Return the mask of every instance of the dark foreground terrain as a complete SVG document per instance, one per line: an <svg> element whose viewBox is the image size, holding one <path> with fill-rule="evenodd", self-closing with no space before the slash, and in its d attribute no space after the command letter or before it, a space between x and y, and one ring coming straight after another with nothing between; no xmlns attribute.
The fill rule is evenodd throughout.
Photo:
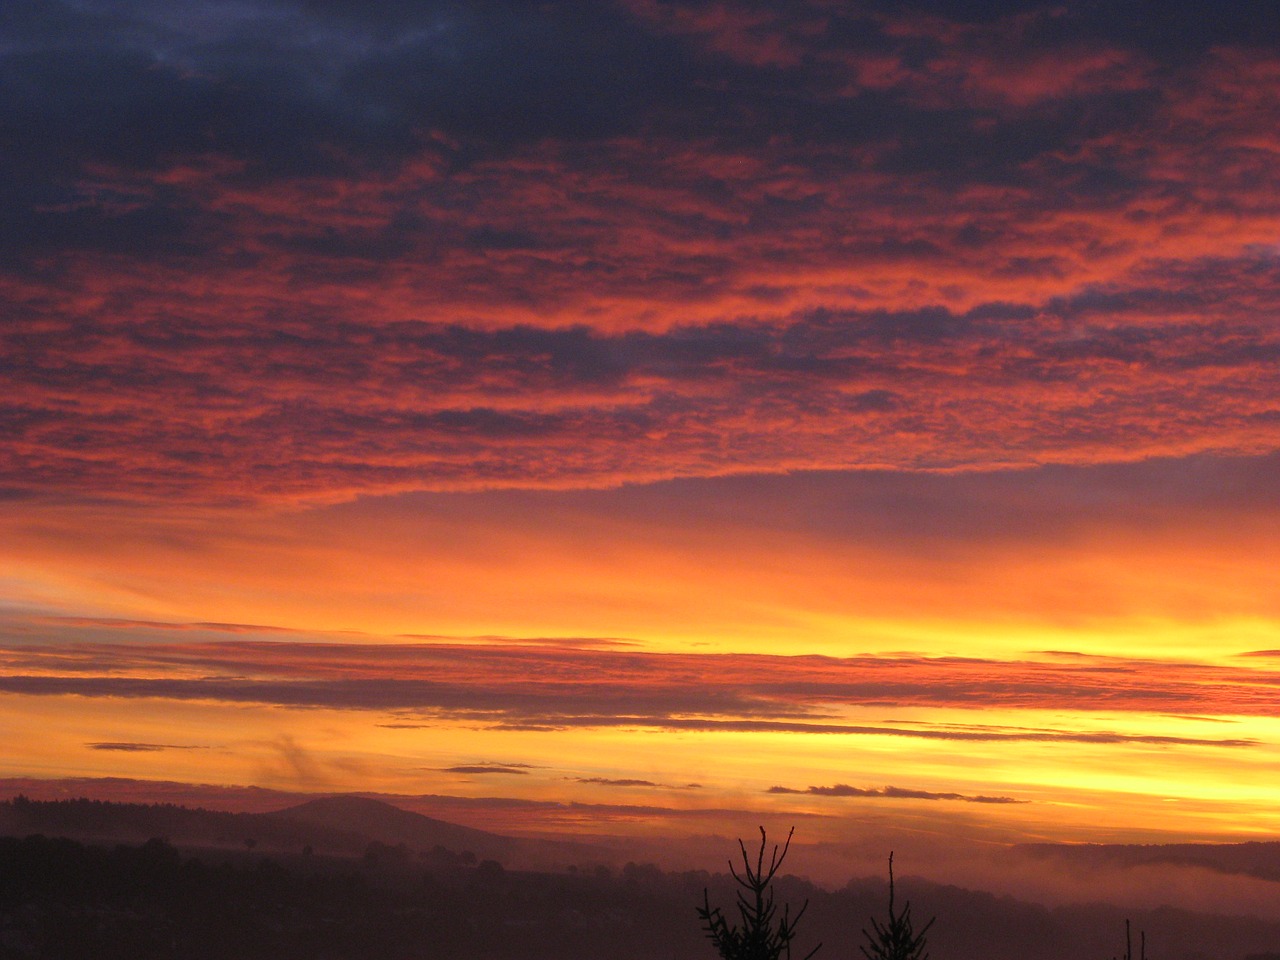
<svg viewBox="0 0 1280 960"><path fill-rule="evenodd" d="M697 873L665 874L652 867L629 865L615 875L604 872L554 874L509 872L496 863L386 863L301 856L288 860L216 852L212 861L184 855L164 841L108 848L40 836L0 839L0 958L45 958L232 960L308 958L543 958L561 960L679 960L715 957L699 928L694 908L709 885L713 902L729 903L727 878ZM1053 910L974 892L912 882L913 908L919 917L938 915L928 941L935 960L1104 959L1123 954L1123 916L1113 908L1085 907ZM1133 917L1134 929L1147 929L1148 956L1155 960L1242 960L1280 945L1280 924L1163 910ZM828 893L789 877L779 885L779 897L794 904L810 899L799 940L804 949L824 939L820 957L853 958L868 915L883 912L884 885L864 880Z"/></svg>
<svg viewBox="0 0 1280 960"><path fill-rule="evenodd" d="M510 869L495 855L522 852L514 842L362 801L337 807L349 826L359 812L359 831L332 833L327 805L294 808L270 822L163 805L126 805L79 801L41 803L19 799L0 804L9 831L22 822L39 830L0 837L0 958L230 960L471 958L483 960L716 960L696 915L706 888L714 905L732 905L732 880L724 874L662 871L651 865L608 866L588 861L540 871ZM908 897L918 925L936 915L927 943L932 960L1108 960L1125 955L1125 919L1132 919L1135 957L1144 930L1149 960L1280 960L1280 923L1163 908L1144 912L1097 904L1052 908L899 875L899 906ZM800 957L821 940L820 960L856 960L871 916L883 917L888 903L886 878L857 879L838 891L823 890L795 877L781 877L774 889L781 904L808 905L795 943ZM99 835L159 826L176 839L116 842ZM64 826L79 832L80 840L53 836ZM563 845L552 848L558 856L574 851ZM469 845L457 851L440 840Z"/></svg>

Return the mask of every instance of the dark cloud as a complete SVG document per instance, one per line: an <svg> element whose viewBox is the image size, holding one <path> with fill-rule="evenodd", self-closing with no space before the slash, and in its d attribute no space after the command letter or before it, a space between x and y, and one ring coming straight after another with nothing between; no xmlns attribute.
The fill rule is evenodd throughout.
<svg viewBox="0 0 1280 960"><path fill-rule="evenodd" d="M442 768L443 772L478 775L496 774L509 775L528 775L530 766L526 764L512 764L486 763L484 764L465 764Z"/></svg>
<svg viewBox="0 0 1280 960"><path fill-rule="evenodd" d="M303 632L295 629L268 625L229 623L206 621L184 622L139 620L116 618L76 617L48 617L46 622L70 627L107 628L113 630L146 630L188 632L197 631L210 631L218 633L249 634L278 634L293 635Z"/></svg>
<svg viewBox="0 0 1280 960"><path fill-rule="evenodd" d="M199 747L167 744L159 744L128 742L92 742L85 745L94 750L129 752L158 752L167 750L200 749Z"/></svg>
<svg viewBox="0 0 1280 960"><path fill-rule="evenodd" d="M541 5L488 2L479 4L428 4L428 16L400 27L398 41L353 64L343 80L343 93L422 124L499 143L554 137L598 139L638 128L652 107L681 95L696 78L680 45L636 27L634 21L607 5Z"/></svg>
<svg viewBox="0 0 1280 960"><path fill-rule="evenodd" d="M863 788L842 784L835 784L831 786L810 786L804 789L791 788L783 786L772 786L767 792L777 794L802 794L837 797L937 800L949 800L989 804L1027 803L1007 796L972 796L949 792L935 792L889 786L878 788Z"/></svg>
<svg viewBox="0 0 1280 960"><path fill-rule="evenodd" d="M6 648L2 654L8 673L0 679L0 691L20 695L196 700L389 712L382 725L398 728L429 726L439 719L505 729L631 728L720 732L785 732L817 735L884 736L931 741L1126 744L1179 747L1250 748L1255 739L1170 736L1105 729L853 721L839 715L840 707L952 706L1214 714L1269 714L1275 710L1278 683L1271 672L1183 663L1090 657L1008 661L898 656L845 658L642 653L569 647L511 648L498 645L386 645L225 640L184 645L81 644L66 650L55 646ZM522 772L523 764L485 762L453 765L453 773Z"/></svg>
<svg viewBox="0 0 1280 960"><path fill-rule="evenodd" d="M925 169L940 175L1009 179L1029 161L1067 142L1133 126L1135 115L1090 90L1056 98L1051 107L1005 115L967 102L957 78L957 56L981 61L1015 43L1022 54L1110 47L1168 57L1170 68L1186 63L1193 50L1166 41L1193 33L1200 54L1213 43L1258 43L1259 33L1232 31L1229 18L1204 31L1201 17L1096 17L1037 4L1030 19L1004 6L999 16L968 21L962 8L904 30L910 12L800 4L766 11L753 25L740 22L746 10L717 18L697 5L553 4L428 2L369 13L346 5L259 2L240 6L235 16L215 17L196 4L44 4L15 0L5 16L12 45L6 58L19 82L7 87L30 157L56 152L72 164L88 158L142 164L215 150L241 158L274 175L331 173L342 165L409 156L432 130L466 144L450 148L456 163L548 139L596 141L638 133L740 146L782 141L799 147L893 143L883 163L897 173ZM850 68L873 56L898 61L898 82L849 89ZM1142 112L1153 110L1159 99L1143 89ZM1118 83L1112 97L1138 96ZM924 96L931 79L944 96Z"/></svg>
<svg viewBox="0 0 1280 960"><path fill-rule="evenodd" d="M619 787L656 787L660 785L652 781L643 779L619 778L587 777L586 778L581 777L573 779L579 783Z"/></svg>
<svg viewBox="0 0 1280 960"><path fill-rule="evenodd" d="M89 161L153 168L177 158L219 153L247 162L254 176L326 175L407 157L423 147L422 131L441 130L494 147L550 137L604 137L637 127L650 104L668 102L692 81L678 42L638 28L631 18L610 7L566 5L422 3L389 18L311 4L260 2L238 6L234 15L218 16L196 4L44 4L15 0L3 14L8 44L0 66L7 76L8 106L0 131L16 149L8 159L35 171L42 160L55 159L63 173Z"/></svg>
<svg viewBox="0 0 1280 960"><path fill-rule="evenodd" d="M914 739L973 742L1032 742L1051 743L1144 744L1164 746L1207 746L1231 748L1256 747L1261 741L1250 739L1195 738L1108 732L1035 731L1013 732L996 729L964 731L892 725L873 725L745 719L687 718L652 716L584 716L563 715L547 717L551 729L565 729L575 727L619 727L716 732L795 733L827 735L892 736ZM524 729L520 725L510 728L503 724L502 729Z"/></svg>
<svg viewBox="0 0 1280 960"><path fill-rule="evenodd" d="M452 717L480 722L542 722L557 725L679 726L686 723L718 725L716 721L686 721L666 716L666 712L692 708L697 698L678 687L641 692L602 684L546 684L535 692L522 692L507 683L487 689L475 685L392 679L267 681L206 679L198 680L165 680L119 677L112 678L0 676L0 691L38 695L72 695L135 699L213 700L231 703L274 703L282 706L374 710L439 710ZM809 708L774 704L738 690L703 690L700 709L733 714L804 715ZM571 703L580 713L564 715L564 708ZM653 714L635 712L637 707L664 712ZM850 728L847 732L876 732L871 728ZM824 732L819 724L813 731Z"/></svg>

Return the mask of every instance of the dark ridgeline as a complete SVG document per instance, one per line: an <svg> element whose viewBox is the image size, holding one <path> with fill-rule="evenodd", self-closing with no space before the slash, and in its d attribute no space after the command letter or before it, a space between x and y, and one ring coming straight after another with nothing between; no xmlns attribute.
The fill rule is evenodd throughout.
<svg viewBox="0 0 1280 960"><path fill-rule="evenodd" d="M363 857L372 842L424 852L439 847L510 865L590 860L602 852L580 843L512 838L435 819L370 798L342 795L320 798L270 813L236 813L184 807L170 803L128 803L83 799L40 801L20 796L0 803L0 834L19 836L40 833L97 842L140 842L159 835L180 846L238 849L262 853L296 853L309 846L314 852Z"/></svg>
<svg viewBox="0 0 1280 960"><path fill-rule="evenodd" d="M276 851L263 837L250 852L239 833L234 848L184 851L161 839L112 847L41 836L0 838L0 960L294 960L410 960L451 957L491 960L709 960L715 953L693 911L696 904L733 903L744 886L731 873L665 872L652 865L629 863L620 868L583 862L557 872L532 872L441 845L421 850L389 836L345 857L312 850ZM911 905L938 922L928 929L930 953L938 960L1102 960L1117 956L1116 934L1131 917L1134 931L1150 931L1155 960L1279 960L1280 923L1168 909L1137 911L1100 905L1051 908L911 878ZM811 944L825 942L822 954L855 960L860 925L885 914L884 878L857 879L836 892L819 888L757 857L746 873L770 878L769 892L779 906L772 919L789 916L781 905L807 903L796 958ZM894 901L889 916L904 916ZM787 920L793 932L800 913Z"/></svg>

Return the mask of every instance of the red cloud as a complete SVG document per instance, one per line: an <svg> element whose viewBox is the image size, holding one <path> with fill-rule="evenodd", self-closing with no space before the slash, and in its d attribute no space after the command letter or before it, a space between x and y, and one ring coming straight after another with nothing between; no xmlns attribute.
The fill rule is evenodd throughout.
<svg viewBox="0 0 1280 960"><path fill-rule="evenodd" d="M157 139L146 162L84 142L47 190L66 196L28 211L39 228L14 232L0 274L4 302L0 484L15 491L198 501L335 499L396 490L603 486L673 477L869 466L934 469L1137 459L1207 450L1257 453L1280 445L1277 310L1277 64L1271 53L1223 44L1194 56L1153 48L1061 9L983 22L841 10L821 3L773 11L637 2L610 43L641 35L690 73L677 92L658 86L634 116L572 135L581 119L549 117L545 134L498 144L439 119L400 139L390 158L344 127L320 155L277 170L232 131L198 149ZM23 145L31 177L49 148L34 133Z"/></svg>
<svg viewBox="0 0 1280 960"><path fill-rule="evenodd" d="M1177 661L1068 656L1016 661L915 656L871 657L665 654L582 649L575 645L513 648L502 644L355 644L227 640L214 643L79 644L74 649L11 647L3 652L9 675L0 679L0 689L17 694L173 698L392 711L402 723L437 714L512 727L636 726L678 729L870 734L959 741L1123 742L1247 746L1253 741L1227 738L1192 739L1110 731L850 723L831 711L838 706L947 707L1268 716L1280 708L1280 677L1273 671L1246 666L1216 666Z"/></svg>

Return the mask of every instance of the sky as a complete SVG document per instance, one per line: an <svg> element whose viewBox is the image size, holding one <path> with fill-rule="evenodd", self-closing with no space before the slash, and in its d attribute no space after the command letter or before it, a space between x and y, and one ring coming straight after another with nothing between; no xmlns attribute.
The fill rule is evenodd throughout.
<svg viewBox="0 0 1280 960"><path fill-rule="evenodd" d="M1269 3L1005 2L359 2L351 0L5 0L0 28L0 778L195 800L227 788L426 797L459 820L506 832L690 837L794 822L801 840L874 844L894 833L930 842L1271 839L1280 828L1280 126L1280 25Z"/></svg>

